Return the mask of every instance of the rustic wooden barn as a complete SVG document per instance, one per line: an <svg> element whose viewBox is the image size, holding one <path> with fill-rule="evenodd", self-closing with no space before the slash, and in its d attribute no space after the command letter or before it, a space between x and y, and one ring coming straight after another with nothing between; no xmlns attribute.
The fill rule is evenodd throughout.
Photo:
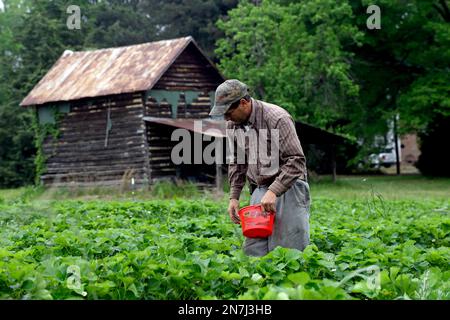
<svg viewBox="0 0 450 320"><path fill-rule="evenodd" d="M127 185L132 181L137 185L147 185L159 179L176 178L191 180L201 183L220 185L227 165L205 164L189 164L175 165L171 160L171 152L176 142L171 140L172 132L180 127L192 131L192 151L199 153L194 146L194 140L210 134L205 132L207 127L224 130L223 122L203 121L206 127L199 131L194 128L194 120L208 118L216 87L225 80L215 66L204 54L191 37L175 39L117 48L80 52L66 51L20 104L26 107L34 105L41 128L52 128L42 141L42 153L46 162L40 177L42 184L55 186L68 185L86 186ZM307 158L318 145L331 150L330 167L336 175L335 146L343 143L344 138L297 121L297 132L305 149ZM202 141L201 146L202 150L210 143ZM224 139L224 132L216 137Z"/></svg>
<svg viewBox="0 0 450 320"><path fill-rule="evenodd" d="M124 47L81 52L66 51L21 103L21 106L35 106L40 125L50 125L55 127L58 134L45 137L42 150L45 157L45 170L40 177L44 185L116 185L133 180L138 185L147 184L157 179L180 176L180 171L170 160L171 147L170 136L172 128L150 121L145 121L144 117L200 119L208 117L215 89L224 79L214 65L204 54L191 37L155 42ZM214 181L216 167L212 164L191 170Z"/></svg>

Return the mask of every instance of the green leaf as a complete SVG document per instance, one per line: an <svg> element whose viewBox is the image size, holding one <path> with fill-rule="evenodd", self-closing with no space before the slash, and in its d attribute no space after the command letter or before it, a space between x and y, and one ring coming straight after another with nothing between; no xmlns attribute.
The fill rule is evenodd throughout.
<svg viewBox="0 0 450 320"><path fill-rule="evenodd" d="M310 278L309 275L305 272L298 272L300 273L296 273L288 275L288 279L294 283L296 285L304 285L309 282Z"/></svg>

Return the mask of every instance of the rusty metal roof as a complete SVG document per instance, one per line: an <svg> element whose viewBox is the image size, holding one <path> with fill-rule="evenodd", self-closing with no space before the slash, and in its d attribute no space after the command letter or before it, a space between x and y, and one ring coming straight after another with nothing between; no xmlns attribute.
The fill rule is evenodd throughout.
<svg viewBox="0 0 450 320"><path fill-rule="evenodd" d="M76 99L142 91L151 89L175 60L190 43L194 44L200 52L204 55L191 36L181 38L147 43L123 47L90 51L74 52L66 50L52 67L20 104L22 106L37 105L49 102L77 100ZM204 57L212 64L206 56Z"/></svg>
<svg viewBox="0 0 450 320"><path fill-rule="evenodd" d="M150 122L162 124L173 127L181 128L198 133L215 137L219 137L222 138L226 137L226 121L222 120L201 119L181 118L176 119L168 118L148 117L144 117L143 120Z"/></svg>

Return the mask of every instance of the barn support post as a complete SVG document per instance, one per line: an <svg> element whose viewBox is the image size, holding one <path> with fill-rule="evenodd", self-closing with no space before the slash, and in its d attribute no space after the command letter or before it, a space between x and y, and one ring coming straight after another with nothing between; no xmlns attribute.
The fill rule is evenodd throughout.
<svg viewBox="0 0 450 320"><path fill-rule="evenodd" d="M335 144L331 144L331 161L332 175L332 179L333 183L336 183L337 174L336 171L336 146Z"/></svg>
<svg viewBox="0 0 450 320"><path fill-rule="evenodd" d="M223 178L222 169L222 165L220 164L216 164L216 189L218 193L222 192Z"/></svg>
<svg viewBox="0 0 450 320"><path fill-rule="evenodd" d="M400 162L399 151L398 138L397 119L397 115L394 115L393 123L394 127L394 141L395 145L396 163L396 174L399 175L400 175Z"/></svg>

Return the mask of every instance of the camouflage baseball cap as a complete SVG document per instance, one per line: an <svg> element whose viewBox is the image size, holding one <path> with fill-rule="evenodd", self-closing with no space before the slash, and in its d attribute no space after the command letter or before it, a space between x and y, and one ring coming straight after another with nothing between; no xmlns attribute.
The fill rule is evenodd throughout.
<svg viewBox="0 0 450 320"><path fill-rule="evenodd" d="M217 87L215 94L215 101L214 106L209 115L212 116L217 116L224 115L231 105L232 104L247 95L249 91L247 85L238 80L234 79L229 79L231 80L227 80Z"/></svg>

